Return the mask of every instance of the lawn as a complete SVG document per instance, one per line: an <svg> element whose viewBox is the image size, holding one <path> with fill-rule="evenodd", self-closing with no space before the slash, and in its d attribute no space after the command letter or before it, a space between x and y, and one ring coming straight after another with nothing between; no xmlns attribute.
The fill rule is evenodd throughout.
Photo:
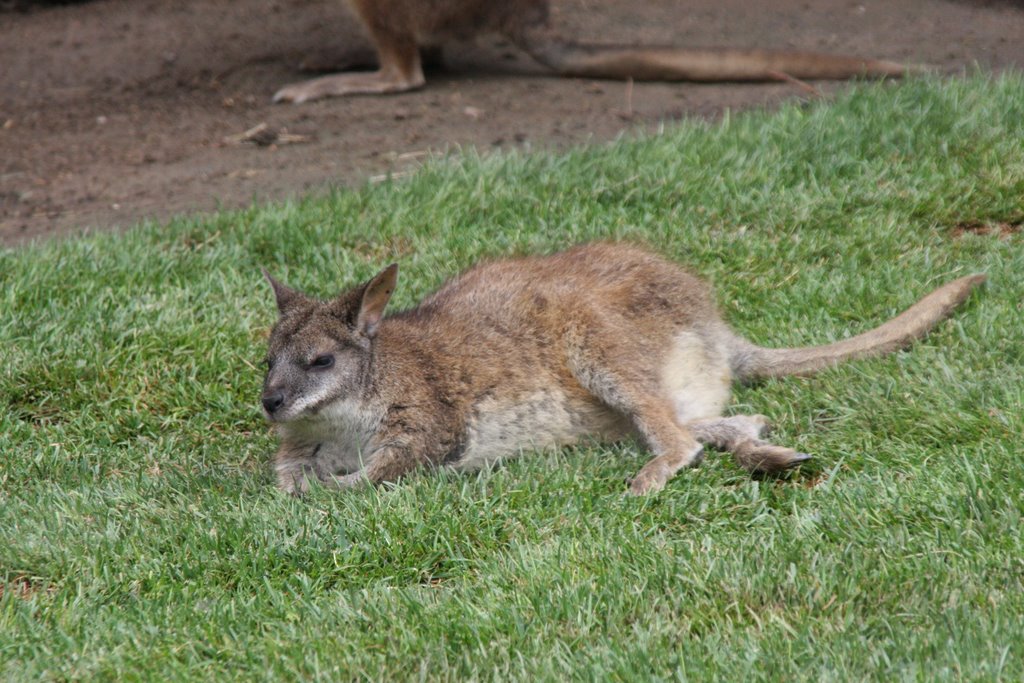
<svg viewBox="0 0 1024 683"><path fill-rule="evenodd" d="M101 234L0 253L0 674L5 680L808 680L1024 680L1024 453L1024 77L974 77L859 86L833 101L675 125L657 134L565 154L440 158L411 178L289 203L138 227L123 235ZM532 454L476 476L424 471L395 486L293 499L275 491L268 462L275 443L258 410L264 342L276 312L260 266L298 287L326 297L397 259L403 268L394 308L411 305L450 275L484 257L555 250L596 237L643 241L714 282L724 315L746 336L766 346L823 343L876 326L943 281L982 270L990 279L953 317L908 351L799 379L789 378L738 389L732 411L766 413L776 422L778 441L816 456L788 478L756 480L715 453L647 499L626 498L624 482L648 457L635 442Z"/></svg>

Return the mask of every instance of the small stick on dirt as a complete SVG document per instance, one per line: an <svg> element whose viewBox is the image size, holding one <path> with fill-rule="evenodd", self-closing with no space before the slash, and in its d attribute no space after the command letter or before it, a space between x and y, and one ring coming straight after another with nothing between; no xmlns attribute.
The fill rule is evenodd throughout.
<svg viewBox="0 0 1024 683"><path fill-rule="evenodd" d="M277 129L270 126L264 122L242 133L224 138L224 144L235 145L249 143L262 147L273 145L279 145L303 143L310 140L310 136L291 134L287 133L286 129Z"/></svg>
<svg viewBox="0 0 1024 683"><path fill-rule="evenodd" d="M396 162L413 161L423 158L431 154L431 150L427 149L419 150L401 153L391 152L386 156Z"/></svg>
<svg viewBox="0 0 1024 683"><path fill-rule="evenodd" d="M414 173L415 169L409 170L397 171L376 175L369 177L369 182L373 184L378 184L386 181L410 176Z"/></svg>

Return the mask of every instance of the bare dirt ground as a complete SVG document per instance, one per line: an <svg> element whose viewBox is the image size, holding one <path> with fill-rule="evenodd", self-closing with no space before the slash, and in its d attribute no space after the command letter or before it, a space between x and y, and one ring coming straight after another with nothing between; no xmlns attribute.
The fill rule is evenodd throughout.
<svg viewBox="0 0 1024 683"><path fill-rule="evenodd" d="M336 99L298 106L270 104L277 87L310 76L298 70L303 61L329 64L367 41L341 0L104 0L57 6L27 0L0 2L0 244L8 245L88 228L111 229L143 219L246 205L254 199L273 200L336 184L358 184L378 174L408 170L426 153L470 145L482 149L518 147L551 148L611 139L622 131L688 116L716 117L724 108L762 106L807 93L795 85L627 84L548 77L510 46L494 41L446 49L444 69L429 72L425 90L401 95ZM976 64L997 70L1024 64L1024 3L940 0L783 0L761 3L732 0L554 0L555 24L564 34L588 41L801 48L930 64L952 74ZM301 137L296 144L234 144L228 139L260 124Z"/></svg>

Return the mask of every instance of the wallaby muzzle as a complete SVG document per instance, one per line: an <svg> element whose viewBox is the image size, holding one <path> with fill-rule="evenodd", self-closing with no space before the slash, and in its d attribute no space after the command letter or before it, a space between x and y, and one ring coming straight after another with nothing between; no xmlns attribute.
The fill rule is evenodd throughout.
<svg viewBox="0 0 1024 683"><path fill-rule="evenodd" d="M277 391L272 393L264 393L262 397L262 404L268 416L272 416L284 403L284 396L282 392Z"/></svg>

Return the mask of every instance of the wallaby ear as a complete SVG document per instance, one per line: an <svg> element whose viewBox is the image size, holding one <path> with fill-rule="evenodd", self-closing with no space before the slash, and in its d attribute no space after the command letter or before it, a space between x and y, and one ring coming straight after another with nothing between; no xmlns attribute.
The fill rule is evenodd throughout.
<svg viewBox="0 0 1024 683"><path fill-rule="evenodd" d="M367 283L363 290L362 298L356 320L356 329L370 339L375 335L379 324L383 317L384 310L397 284L398 264L391 264Z"/></svg>
<svg viewBox="0 0 1024 683"><path fill-rule="evenodd" d="M287 309L303 298L302 294L296 290L290 288L274 279L266 269L261 269L264 276L273 288L278 308L280 313L285 313Z"/></svg>

